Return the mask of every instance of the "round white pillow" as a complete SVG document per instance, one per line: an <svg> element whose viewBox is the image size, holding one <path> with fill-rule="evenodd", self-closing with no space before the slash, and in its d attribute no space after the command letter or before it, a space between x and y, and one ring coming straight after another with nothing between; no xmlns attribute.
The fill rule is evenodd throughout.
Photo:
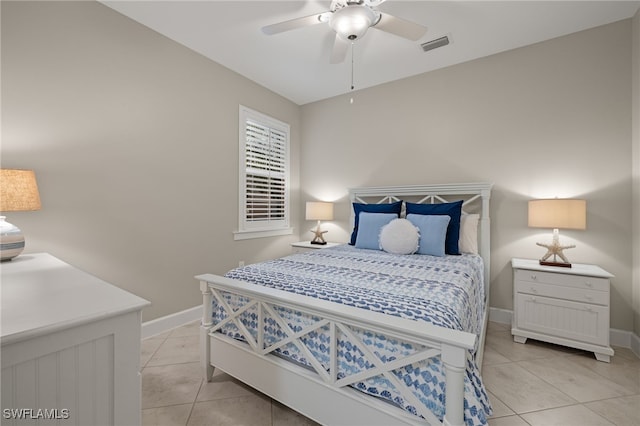
<svg viewBox="0 0 640 426"><path fill-rule="evenodd" d="M403 218L393 219L393 220L382 227L379 236L379 240L380 248L385 251L394 254L413 254L418 250L419 240L419 230L408 220Z"/></svg>

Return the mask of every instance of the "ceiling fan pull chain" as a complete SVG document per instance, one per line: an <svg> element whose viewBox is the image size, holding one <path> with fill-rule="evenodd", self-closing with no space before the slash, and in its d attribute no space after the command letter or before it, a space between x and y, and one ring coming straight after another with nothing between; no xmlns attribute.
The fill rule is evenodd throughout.
<svg viewBox="0 0 640 426"><path fill-rule="evenodd" d="M354 89L354 49L355 43L351 41L351 91L355 90ZM354 100L352 95L350 98L350 104L353 104Z"/></svg>
<svg viewBox="0 0 640 426"><path fill-rule="evenodd" d="M354 47L355 45L352 41L351 46L351 90L354 90Z"/></svg>

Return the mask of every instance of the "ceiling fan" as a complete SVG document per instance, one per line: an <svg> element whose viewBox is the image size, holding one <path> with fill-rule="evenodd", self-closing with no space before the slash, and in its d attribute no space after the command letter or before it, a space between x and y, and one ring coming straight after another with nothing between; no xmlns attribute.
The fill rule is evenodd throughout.
<svg viewBox="0 0 640 426"><path fill-rule="evenodd" d="M336 33L331 56L331 64L342 63L345 58L350 44L363 37L370 27L414 41L420 39L426 32L426 27L379 11L374 8L381 4L386 0L333 0L329 11L322 13L298 18L266 26L261 29L266 35L271 35L321 23L327 23Z"/></svg>

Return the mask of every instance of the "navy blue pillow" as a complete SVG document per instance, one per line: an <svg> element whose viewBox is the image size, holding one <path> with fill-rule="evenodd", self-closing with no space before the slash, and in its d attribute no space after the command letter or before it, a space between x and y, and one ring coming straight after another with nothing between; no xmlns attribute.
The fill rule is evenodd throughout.
<svg viewBox="0 0 640 426"><path fill-rule="evenodd" d="M445 253L447 254L460 255L459 246L460 222L463 201L461 200L456 202L435 204L424 204L406 203L406 214L437 215L449 215L451 218L447 229L445 245Z"/></svg>
<svg viewBox="0 0 640 426"><path fill-rule="evenodd" d="M402 205L402 201L398 201L398 202L382 204L371 204L353 203L353 207L355 215L354 227L349 244L351 245L355 245L357 236L359 220L359 212L378 213L394 213L400 216Z"/></svg>

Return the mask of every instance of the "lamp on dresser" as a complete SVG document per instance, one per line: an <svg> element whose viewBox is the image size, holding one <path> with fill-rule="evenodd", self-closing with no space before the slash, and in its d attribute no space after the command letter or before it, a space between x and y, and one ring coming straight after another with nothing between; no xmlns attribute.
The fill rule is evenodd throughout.
<svg viewBox="0 0 640 426"><path fill-rule="evenodd" d="M310 231L314 233L314 237L310 244L326 245L327 243L322 235L328 231L321 231L321 220L333 220L334 207L333 203L325 202L306 202L306 220L317 220L317 224L316 228Z"/></svg>
<svg viewBox="0 0 640 426"><path fill-rule="evenodd" d="M35 174L32 170L6 169L0 169L0 213L16 211L32 211L41 209L41 204ZM20 229L16 226L6 221L4 215L0 217L0 261L10 260L20 254L23 250L25 246L25 239Z"/></svg>
<svg viewBox="0 0 640 426"><path fill-rule="evenodd" d="M581 199L548 199L530 200L528 204L528 227L553 228L553 236L551 244L537 243L536 244L547 249L545 255L538 262L542 265L566 267L571 267L571 263L567 259L562 250L576 247L573 245L561 245L559 241L559 229L577 229L582 230L586 229L586 201ZM553 261L548 260L553 255Z"/></svg>

